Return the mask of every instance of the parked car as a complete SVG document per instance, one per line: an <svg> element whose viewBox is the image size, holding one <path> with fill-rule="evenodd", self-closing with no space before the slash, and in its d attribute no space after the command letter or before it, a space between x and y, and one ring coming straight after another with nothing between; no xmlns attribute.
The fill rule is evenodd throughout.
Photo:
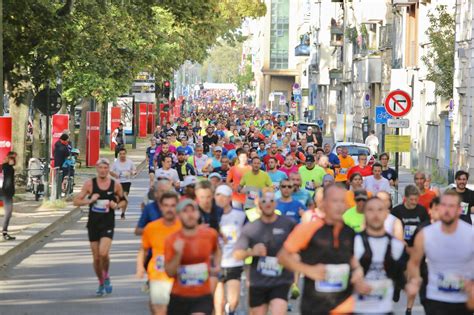
<svg viewBox="0 0 474 315"><path fill-rule="evenodd" d="M363 143L349 142L337 142L334 146L332 150L333 154L337 154L336 152L337 148L341 147L344 148L348 148L349 154L352 158L353 158L356 165L358 164L358 159L359 155L364 154L366 154L368 158L368 165L373 165L376 161L374 154L373 154L368 146Z"/></svg>

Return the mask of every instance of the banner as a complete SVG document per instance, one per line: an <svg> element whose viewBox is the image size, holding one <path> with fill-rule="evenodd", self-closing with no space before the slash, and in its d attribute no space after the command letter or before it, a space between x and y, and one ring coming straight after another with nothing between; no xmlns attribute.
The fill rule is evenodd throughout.
<svg viewBox="0 0 474 315"><path fill-rule="evenodd" d="M52 129L51 154L53 167L57 167L54 164L54 147L56 143L59 139L62 134L65 133L69 133L69 115L67 114L56 114L52 116Z"/></svg>
<svg viewBox="0 0 474 315"><path fill-rule="evenodd" d="M156 105L154 104L148 104L148 112L147 116L148 120L148 134L153 134L156 122Z"/></svg>
<svg viewBox="0 0 474 315"><path fill-rule="evenodd" d="M147 135L147 104L145 103L139 103L139 135L137 135L141 138L145 138Z"/></svg>
<svg viewBox="0 0 474 315"><path fill-rule="evenodd" d="M113 107L109 109L109 114L110 112L108 123L108 129L113 131L109 133L111 138L112 138L112 133L119 125L121 121L121 111L122 113L121 107ZM110 140L110 147L112 151L115 150L115 144Z"/></svg>
<svg viewBox="0 0 474 315"><path fill-rule="evenodd" d="M97 112L87 111L86 128L86 166L94 166L99 158L100 142L100 114L101 113Z"/></svg>
<svg viewBox="0 0 474 315"><path fill-rule="evenodd" d="M8 153L8 152L12 150L12 117L8 117L2 116L4 117L0 117L0 160L2 164L4 160Z"/></svg>
<svg viewBox="0 0 474 315"><path fill-rule="evenodd" d="M134 103L134 96L123 96L117 98L116 101L108 103L107 124L107 134L111 134L113 130L110 129L111 125L110 126L111 119L112 121L111 112L112 108L117 107L121 109L121 115L120 119L124 126L124 131L125 135L134 135L134 112L135 108Z"/></svg>

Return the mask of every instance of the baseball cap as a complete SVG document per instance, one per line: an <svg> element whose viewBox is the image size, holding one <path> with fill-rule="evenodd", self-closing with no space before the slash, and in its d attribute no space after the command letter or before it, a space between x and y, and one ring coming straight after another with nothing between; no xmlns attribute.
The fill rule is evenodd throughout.
<svg viewBox="0 0 474 315"><path fill-rule="evenodd" d="M323 180L323 182L328 181L334 182L335 180L333 176L329 174L325 174L327 175L324 175Z"/></svg>
<svg viewBox="0 0 474 315"><path fill-rule="evenodd" d="M221 151L222 153L222 150L223 152L222 147L218 146L215 146L213 150L216 151Z"/></svg>
<svg viewBox="0 0 474 315"><path fill-rule="evenodd" d="M198 206L196 202L190 199L185 199L181 201L180 201L177 206L176 209L178 213L182 211L188 206L192 206L196 211L198 208Z"/></svg>
<svg viewBox="0 0 474 315"><path fill-rule="evenodd" d="M186 176L183 181L183 187L186 187L191 185L195 185L197 182L197 177L195 176Z"/></svg>
<svg viewBox="0 0 474 315"><path fill-rule="evenodd" d="M304 161L309 162L315 162L315 157L313 155L309 154L307 155L306 156L306 160Z"/></svg>
<svg viewBox="0 0 474 315"><path fill-rule="evenodd" d="M222 180L222 176L218 173L216 172L211 173L208 177L209 179L215 177L219 178L219 180Z"/></svg>
<svg viewBox="0 0 474 315"><path fill-rule="evenodd" d="M222 185L218 186L215 192L215 195L223 195L228 197L232 196L232 190L229 186L224 184L225 185Z"/></svg>
<svg viewBox="0 0 474 315"><path fill-rule="evenodd" d="M178 148L177 150L177 154L185 154L185 149L183 148Z"/></svg>
<svg viewBox="0 0 474 315"><path fill-rule="evenodd" d="M99 158L96 163L96 167L97 166L101 164L105 164L110 165L110 161L106 158Z"/></svg>
<svg viewBox="0 0 474 315"><path fill-rule="evenodd" d="M368 195L366 190L360 189L362 190L356 190L354 193L354 198L357 202L359 200L363 200L367 201L368 199Z"/></svg>

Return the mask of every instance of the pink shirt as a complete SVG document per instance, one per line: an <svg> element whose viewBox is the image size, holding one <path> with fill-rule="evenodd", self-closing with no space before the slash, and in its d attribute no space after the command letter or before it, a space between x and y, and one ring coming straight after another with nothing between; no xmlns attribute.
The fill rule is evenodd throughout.
<svg viewBox="0 0 474 315"><path fill-rule="evenodd" d="M291 173L298 173L298 167L295 165L290 168L289 169L284 166L279 169L281 171L285 173L288 177L289 178Z"/></svg>

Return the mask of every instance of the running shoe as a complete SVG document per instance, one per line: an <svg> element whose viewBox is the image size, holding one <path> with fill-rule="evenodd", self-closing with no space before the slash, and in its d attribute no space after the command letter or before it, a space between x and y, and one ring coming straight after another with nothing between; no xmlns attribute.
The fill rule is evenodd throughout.
<svg viewBox="0 0 474 315"><path fill-rule="evenodd" d="M111 294L112 292L112 288L113 290L111 283L110 278L108 278L104 280L104 283L105 291L107 294Z"/></svg>
<svg viewBox="0 0 474 315"><path fill-rule="evenodd" d="M296 283L293 283L290 289L290 298L295 300L299 298L300 294L301 296L300 290Z"/></svg>
<svg viewBox="0 0 474 315"><path fill-rule="evenodd" d="M99 286L96 292L96 296L103 296L105 294L105 290L104 285L99 285Z"/></svg>

